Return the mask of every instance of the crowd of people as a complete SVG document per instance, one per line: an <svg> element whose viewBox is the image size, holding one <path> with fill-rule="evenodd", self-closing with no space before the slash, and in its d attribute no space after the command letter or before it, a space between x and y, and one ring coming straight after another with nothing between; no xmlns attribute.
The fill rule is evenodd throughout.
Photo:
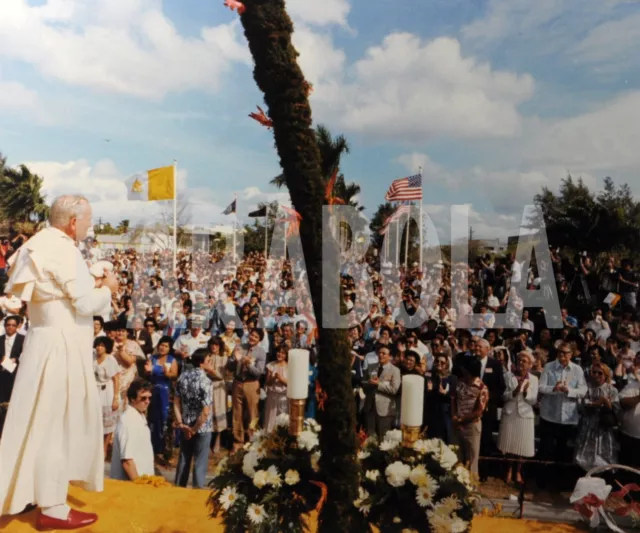
<svg viewBox="0 0 640 533"><path fill-rule="evenodd" d="M534 263L527 271L513 256L480 256L470 265L435 264L421 272L416 265L391 277L388 264L374 265L374 260L348 263L341 273L341 295L352 322L348 332L352 348L352 381L358 429L381 438L387 430L399 427L402 375L423 375L425 382L423 429L427 435L457 445L461 459L482 479L499 472L509 482L523 482L523 459L538 458L559 466L535 469L539 485L568 480L572 467L585 471L604 464L640 465L640 324L636 310L637 279L631 261L609 258L600 270L587 255L569 257L550 249L551 264ZM107 259L120 278L120 288L103 314L94 318L94 368L103 410L105 457L111 457L113 477L128 479L153 472L156 465L166 465L176 447L180 447L175 484L186 486L193 463L193 486L204 487L210 456L219 457L244 445L258 425L270 431L278 415L287 411L287 359L290 348L311 350L306 417L315 417L319 408L317 389L317 327L310 298L302 289L306 275L301 261L269 259L258 253L249 253L237 265L207 252L180 252L174 272L171 251L103 250L94 239L83 243L83 255L91 265ZM5 330L0 338L0 403L9 402L24 335L29 327L29 309L9 293L0 298ZM544 307L524 308L521 287L535 288L542 271L554 277L561 309L562 329L547 328ZM463 298L452 298L451 285L464 274L470 288ZM507 328L495 327L496 315L508 310ZM510 459L504 462L484 461L482 457Z"/></svg>

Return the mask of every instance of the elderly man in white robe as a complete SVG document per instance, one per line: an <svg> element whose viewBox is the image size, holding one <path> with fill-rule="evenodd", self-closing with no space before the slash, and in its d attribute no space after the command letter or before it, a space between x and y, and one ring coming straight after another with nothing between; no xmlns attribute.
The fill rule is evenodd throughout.
<svg viewBox="0 0 640 533"><path fill-rule="evenodd" d="M102 444L103 437L101 407L95 380L92 358L93 316L109 302L119 283L111 272L99 281L92 277L76 243L84 238L91 225L92 212L88 201L82 196L62 196L55 200L50 211L50 226L40 231L20 248L12 258L7 289L28 304L31 326L27 335L0 446L0 514L16 514L33 504L39 507L36 525L39 531L56 529L65 530L85 527L97 520L97 515L70 509L66 503L69 482L75 482L92 491L102 491L104 486L104 458Z"/></svg>

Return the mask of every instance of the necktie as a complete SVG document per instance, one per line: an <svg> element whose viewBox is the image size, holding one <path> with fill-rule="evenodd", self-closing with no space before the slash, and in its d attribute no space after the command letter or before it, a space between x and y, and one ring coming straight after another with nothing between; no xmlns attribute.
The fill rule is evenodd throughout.
<svg viewBox="0 0 640 533"><path fill-rule="evenodd" d="M383 371L383 366L379 366L377 372L378 379L380 377Z"/></svg>

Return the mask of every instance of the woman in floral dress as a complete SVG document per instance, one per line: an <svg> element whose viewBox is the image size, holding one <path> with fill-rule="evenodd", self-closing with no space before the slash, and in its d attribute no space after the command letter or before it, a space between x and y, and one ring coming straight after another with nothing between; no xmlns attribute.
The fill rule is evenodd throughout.
<svg viewBox="0 0 640 533"><path fill-rule="evenodd" d="M287 365L288 351L286 346L281 345L277 348L276 355L276 361L267 364L266 369L266 378L265 385L267 397L265 405L264 426L265 430L269 432L274 428L276 419L279 414L288 413L287 386Z"/></svg>
<svg viewBox="0 0 640 533"><path fill-rule="evenodd" d="M119 415L119 381L120 367L116 359L112 354L114 343L110 338L101 336L94 341L95 356L94 361L94 371L102 408L105 461L107 456Z"/></svg>
<svg viewBox="0 0 640 533"><path fill-rule="evenodd" d="M211 366L204 369L208 376L212 380L213 400L213 433L215 436L212 440L212 450L214 454L220 453L221 436L223 431L227 430L227 389L225 380L228 357L224 355L225 349L224 342L218 337L212 337L208 342L208 346L211 356Z"/></svg>

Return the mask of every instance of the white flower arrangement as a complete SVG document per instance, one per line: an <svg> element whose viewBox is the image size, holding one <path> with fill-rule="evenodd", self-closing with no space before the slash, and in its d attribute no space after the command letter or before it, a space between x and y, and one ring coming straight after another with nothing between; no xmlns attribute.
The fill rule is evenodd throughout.
<svg viewBox="0 0 640 533"><path fill-rule="evenodd" d="M275 429L268 433L261 430L255 432L250 442L235 454L220 462L215 470L215 476L211 483L212 493L209 499L213 517L222 517L226 533L241 531L252 533L275 531L282 533L298 533L304 530L305 515L312 511L325 496L322 481L318 474L320 461L319 438L320 425L313 420L306 420L301 434L297 437L289 435L289 418L287 414L278 416Z"/></svg>
<svg viewBox="0 0 640 533"><path fill-rule="evenodd" d="M367 439L358 453L361 473L359 494L354 503L364 521L385 533L427 532L442 533L464 533L469 530L476 500L469 473L458 461L456 453L439 439L419 439L411 449L402 445L402 431L387 432L381 444L372 438Z"/></svg>

